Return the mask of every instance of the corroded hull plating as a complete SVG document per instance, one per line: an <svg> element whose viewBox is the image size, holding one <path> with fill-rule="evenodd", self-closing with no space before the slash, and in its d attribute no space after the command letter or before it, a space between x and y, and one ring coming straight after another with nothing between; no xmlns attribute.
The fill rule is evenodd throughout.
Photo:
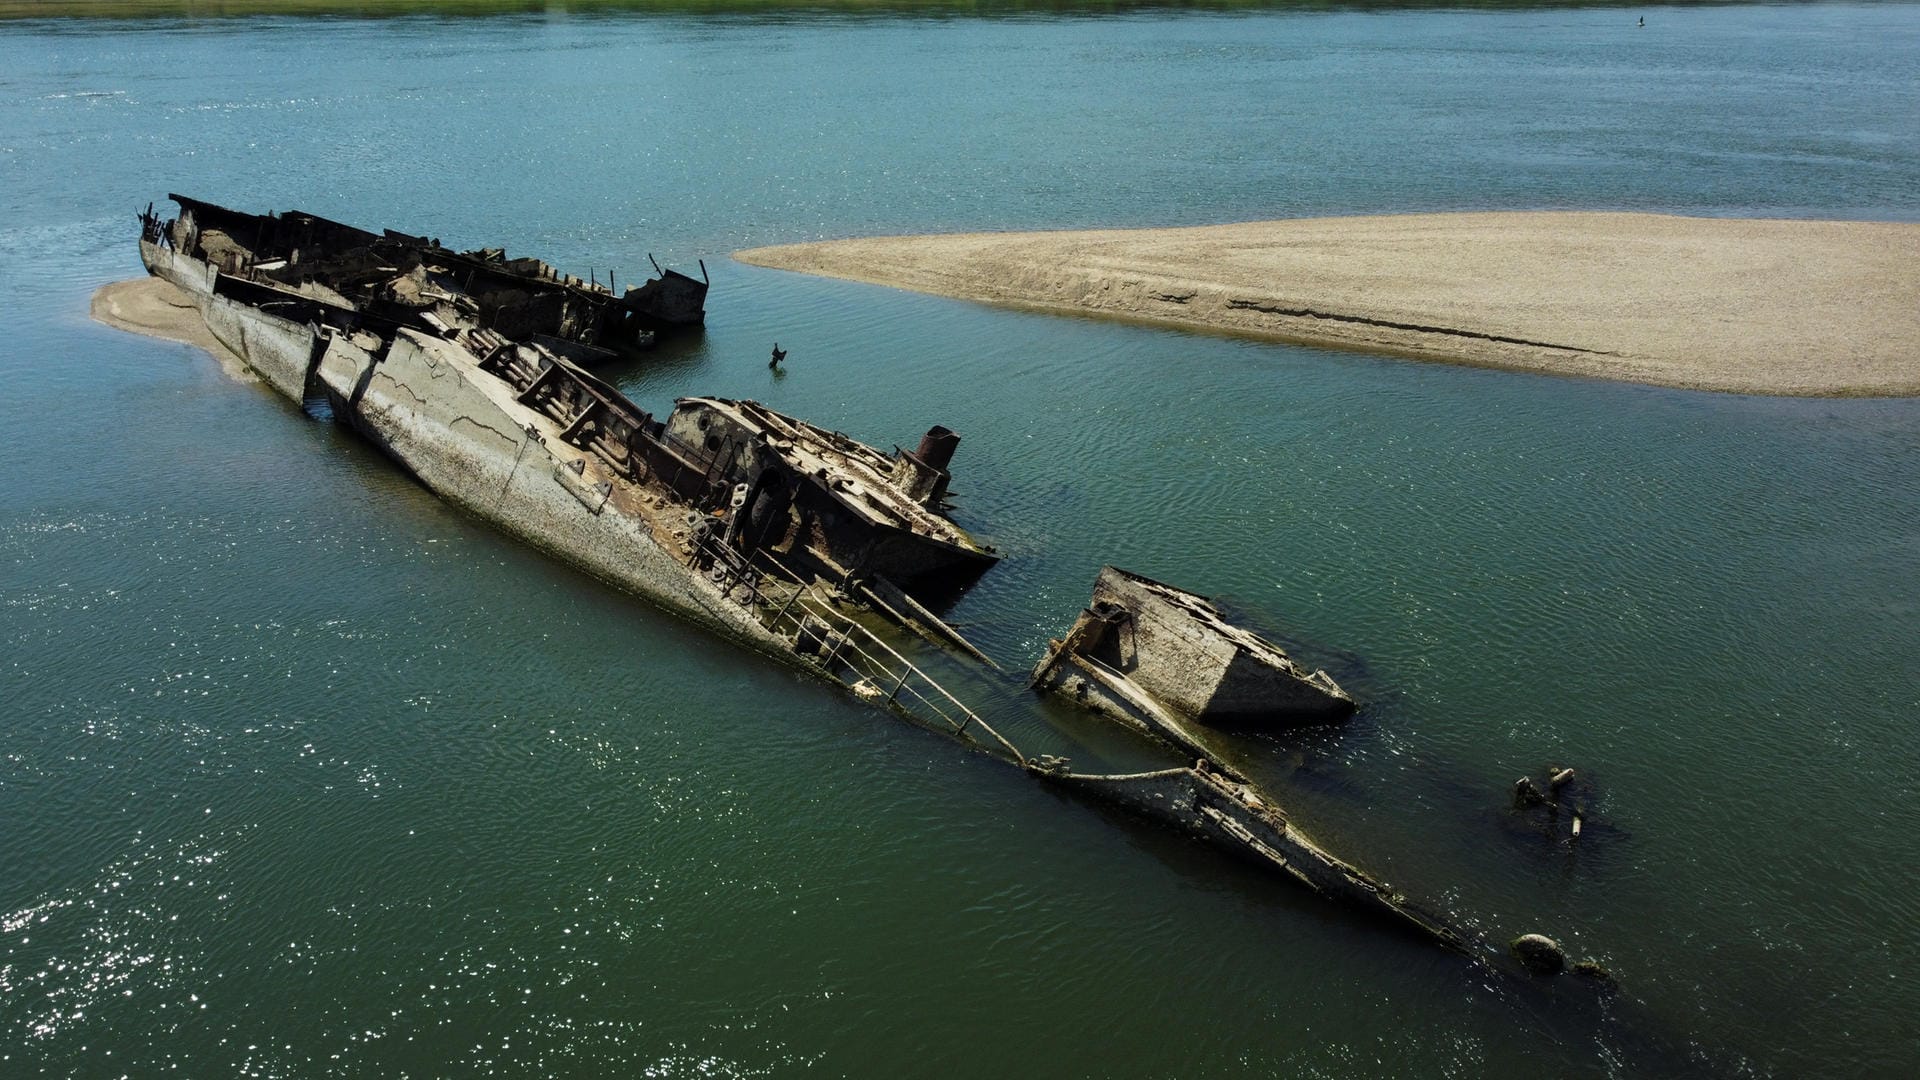
<svg viewBox="0 0 1920 1080"><path fill-rule="evenodd" d="M1184 750L1219 761L1221 745L1213 730L1222 727L1261 727L1337 721L1353 713L1356 702L1323 671L1304 669L1275 644L1243 628L1230 625L1210 600L1193 593L1110 566L1100 570L1090 603L1064 637L1054 643L1033 673L1029 684L1042 691L1059 693Z"/></svg>
<svg viewBox="0 0 1920 1080"><path fill-rule="evenodd" d="M180 217L166 222L150 207L141 215L143 243L159 246L147 261L191 276L189 264L378 316L433 334L449 328L489 329L517 341L542 341L579 363L592 364L615 358L620 350L647 349L659 332L697 328L703 324L707 281L660 268L660 276L617 296L611 271L603 284L592 271L584 282L534 257L508 258L503 248L452 251L435 240L388 230L376 233L300 211L256 215L176 194L169 197L181 207Z"/></svg>
<svg viewBox="0 0 1920 1080"><path fill-rule="evenodd" d="M327 343L316 373L329 398L353 426L445 499L532 544L708 628L746 640L775 655L790 656L786 646L705 576L692 572L666 548L645 519L611 511L596 484L607 482L595 462L566 445L552 420L503 398L496 381L480 373L463 349L404 331L379 362L361 347L336 337Z"/></svg>
<svg viewBox="0 0 1920 1080"><path fill-rule="evenodd" d="M1150 773L1122 775L1090 775L1038 770L1049 782L1193 834L1288 875L1325 896L1454 949L1464 950L1467 943L1441 920L1420 912L1389 886L1321 848L1289 823L1283 814L1246 785L1199 768L1181 768Z"/></svg>
<svg viewBox="0 0 1920 1080"><path fill-rule="evenodd" d="M210 292L217 271L211 265L144 238L138 243L143 264L151 275L164 279L195 298L196 302L205 294Z"/></svg>
<svg viewBox="0 0 1920 1080"><path fill-rule="evenodd" d="M689 571L641 521L594 505L590 459L577 474L571 466L585 457L566 446L552 421L516 403L457 346L403 330L376 363L377 343L283 318L214 291L211 267L144 241L140 250L150 272L181 287L197 303L211 332L277 391L297 404L320 390L335 404L335 416L359 431L441 497L529 543L697 623L789 660L791 651L737 603L730 602L707 577Z"/></svg>

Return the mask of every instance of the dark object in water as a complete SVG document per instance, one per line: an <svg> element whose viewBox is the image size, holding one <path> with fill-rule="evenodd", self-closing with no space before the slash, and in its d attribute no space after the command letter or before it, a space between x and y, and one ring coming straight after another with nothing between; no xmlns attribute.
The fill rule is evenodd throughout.
<svg viewBox="0 0 1920 1080"><path fill-rule="evenodd" d="M1566 969L1566 960L1564 952L1556 941L1543 935L1532 933L1515 937L1510 946L1514 956L1524 970L1533 975L1546 976L1559 974Z"/></svg>
<svg viewBox="0 0 1920 1080"><path fill-rule="evenodd" d="M1573 769L1551 764L1545 770L1547 779L1545 792L1531 776L1524 776L1515 782L1512 791L1513 820L1535 827L1547 838L1557 844L1563 837L1568 845L1577 844L1592 814L1592 785Z"/></svg>
<svg viewBox="0 0 1920 1080"><path fill-rule="evenodd" d="M1571 965L1570 970L1572 974L1592 981L1605 989L1614 989L1618 984L1610 970L1594 960L1588 959L1579 961Z"/></svg>

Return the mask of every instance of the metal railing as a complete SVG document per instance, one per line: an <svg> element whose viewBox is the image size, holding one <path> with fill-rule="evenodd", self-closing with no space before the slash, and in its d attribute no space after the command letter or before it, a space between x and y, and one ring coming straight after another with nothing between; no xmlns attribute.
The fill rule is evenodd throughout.
<svg viewBox="0 0 1920 1080"><path fill-rule="evenodd" d="M710 531L695 537L696 555L722 593L751 611L798 655L813 657L822 668L862 698L883 702L925 725L993 755L1025 767L1029 760L1018 748L928 674L864 626L815 593L816 583L805 579L766 550L745 554L727 545ZM766 587L770 580L778 586L777 592ZM975 732L984 732L991 740L980 738Z"/></svg>

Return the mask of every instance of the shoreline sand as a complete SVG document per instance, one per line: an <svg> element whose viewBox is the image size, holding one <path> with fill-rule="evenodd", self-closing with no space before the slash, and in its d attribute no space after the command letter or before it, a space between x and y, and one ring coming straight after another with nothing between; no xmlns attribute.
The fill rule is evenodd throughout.
<svg viewBox="0 0 1920 1080"><path fill-rule="evenodd" d="M1522 371L1603 378L1690 389L1792 396L1920 396L1920 223L1720 219L1608 212L1498 212L1306 219L1184 228L881 237L765 247L734 253L741 262L985 302Z"/></svg>
<svg viewBox="0 0 1920 1080"><path fill-rule="evenodd" d="M226 373L243 381L259 381L242 360L213 336L193 301L175 285L160 278L147 276L104 284L91 295L89 313L93 320L118 329L200 348L212 355Z"/></svg>

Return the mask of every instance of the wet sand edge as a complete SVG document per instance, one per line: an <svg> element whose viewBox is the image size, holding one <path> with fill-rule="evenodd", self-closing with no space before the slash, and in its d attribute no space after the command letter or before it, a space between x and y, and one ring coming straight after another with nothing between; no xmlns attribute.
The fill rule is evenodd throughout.
<svg viewBox="0 0 1920 1080"><path fill-rule="evenodd" d="M1608 212L1502 212L1288 220L1190 228L932 235L839 240L751 249L734 254L740 262L1003 305L1521 371L1602 378L1689 389L1794 396L1920 396L1920 223L1697 218Z"/></svg>

